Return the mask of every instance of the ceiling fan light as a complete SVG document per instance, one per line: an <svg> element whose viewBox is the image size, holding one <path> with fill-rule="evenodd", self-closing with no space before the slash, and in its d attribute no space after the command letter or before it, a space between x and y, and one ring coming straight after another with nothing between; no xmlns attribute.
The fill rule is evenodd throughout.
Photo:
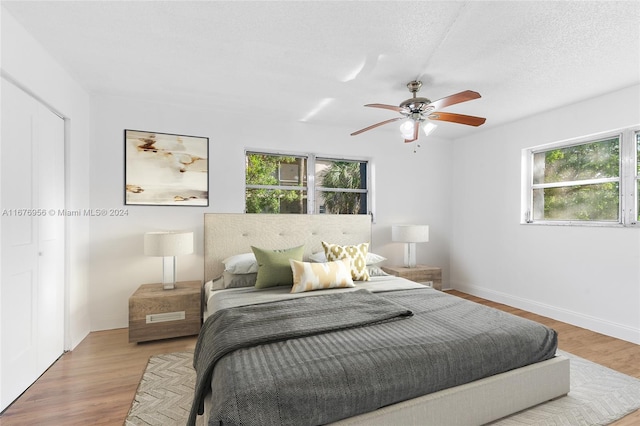
<svg viewBox="0 0 640 426"><path fill-rule="evenodd" d="M437 125L431 122L426 122L428 123L423 124L422 128L425 134L425 136L429 136L437 127Z"/></svg>
<svg viewBox="0 0 640 426"><path fill-rule="evenodd" d="M404 139L412 139L414 134L414 129L415 123L414 121L409 119L402 122L400 126L400 130Z"/></svg>

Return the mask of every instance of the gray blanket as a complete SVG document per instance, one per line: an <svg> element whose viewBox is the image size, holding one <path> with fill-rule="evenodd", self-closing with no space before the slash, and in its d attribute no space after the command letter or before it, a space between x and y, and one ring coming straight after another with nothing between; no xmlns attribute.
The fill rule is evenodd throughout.
<svg viewBox="0 0 640 426"><path fill-rule="evenodd" d="M213 397L209 425L319 425L350 417L405 400L469 382L551 358L556 354L557 334L543 325L428 288L374 294L380 299L399 305L413 312L413 316L397 321L380 322L364 327L348 328L289 339L278 338L273 342L239 349L218 359L211 378L200 378L199 387L211 384ZM255 335L286 333L294 319L284 315L277 325L267 326L260 321L261 314L256 314L246 327L241 324L244 313L238 313L236 321L228 323L227 330L233 333ZM350 302L336 303L348 294L337 294L335 298L329 299L320 312L312 312L308 304L302 308L309 322L320 324L335 319L337 323L350 309ZM197 348L197 365L211 355L203 349ZM208 345L204 335L199 346ZM308 303L320 296L302 300ZM219 335L214 330L214 341ZM206 326L202 333L209 334Z"/></svg>
<svg viewBox="0 0 640 426"><path fill-rule="evenodd" d="M395 303L375 295L365 290L359 290L351 293L332 294L221 310L217 312L206 321L201 330L194 352L194 366L197 375L194 400L191 410L188 425L195 424L196 414L203 414L203 400L210 387L212 372L217 362L227 354L236 350L262 344L345 329L365 326L412 315L411 311Z"/></svg>

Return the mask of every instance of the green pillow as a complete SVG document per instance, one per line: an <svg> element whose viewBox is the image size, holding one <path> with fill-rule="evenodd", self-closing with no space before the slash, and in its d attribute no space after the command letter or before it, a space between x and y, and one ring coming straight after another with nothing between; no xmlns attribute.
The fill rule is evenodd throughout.
<svg viewBox="0 0 640 426"><path fill-rule="evenodd" d="M290 259L302 261L304 250L304 245L302 246L279 250L268 250L255 247L251 247L258 264L258 269L255 288L264 288L282 285L293 285L293 276L291 267L289 261Z"/></svg>

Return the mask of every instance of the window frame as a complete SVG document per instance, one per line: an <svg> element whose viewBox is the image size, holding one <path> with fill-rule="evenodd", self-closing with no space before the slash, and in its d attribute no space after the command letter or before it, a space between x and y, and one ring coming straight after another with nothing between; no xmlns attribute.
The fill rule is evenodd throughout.
<svg viewBox="0 0 640 426"><path fill-rule="evenodd" d="M373 161L370 157L350 156L336 156L323 154L268 150L247 148L244 152L245 172L245 207L244 211L246 214L246 189L253 189L305 190L307 195L307 211L299 214L331 214L329 213L315 213L317 201L316 196L316 191L327 192L343 192L366 193L367 211L359 214L368 214L372 216L372 222L375 214L374 193L374 166ZM248 154L256 154L286 157L296 157L306 159L306 167L307 173L306 178L307 184L298 186L262 185L248 185L246 181L246 160ZM315 172L316 160L340 161L366 163L366 189L332 188L327 188L316 185Z"/></svg>
<svg viewBox="0 0 640 426"><path fill-rule="evenodd" d="M626 209L629 215L628 222L630 226L638 226L638 216L640 213L640 196L639 192L640 186L640 158L639 154L640 148L640 126L636 126L628 129L630 142L628 148L630 153L629 158L630 163L626 169L628 176L626 176L628 186L631 197L630 206Z"/></svg>
<svg viewBox="0 0 640 426"><path fill-rule="evenodd" d="M560 141L528 148L522 149L522 175L521 224L532 225L584 226L615 227L638 227L638 189L639 185L637 141L640 136L640 125L636 126L623 128ZM567 187L578 183L587 184L597 184L607 182L618 182L619 186L618 221L590 220L533 220L534 190L556 187ZM589 144L614 138L618 138L619 144L619 172L618 177L587 179L579 181L566 181L554 183L534 184L534 155L557 149Z"/></svg>
<svg viewBox="0 0 640 426"><path fill-rule="evenodd" d="M308 207L309 213L318 214L326 214L324 213L315 213L317 201L316 194L318 192L357 193L366 195L366 200L367 212L359 214L372 214L372 212L369 194L370 194L370 161L366 159L342 158L333 158L326 156L312 154L313 159L308 162L311 166L309 166L308 170L313 170L313 173L309 172L309 175L313 174L314 189L313 205L313 209ZM322 161L343 162L362 163L366 163L365 174L365 182L366 188L362 189L342 188L337 188L325 187L315 184L315 169L317 160ZM307 180L309 180L309 176L307 176Z"/></svg>
<svg viewBox="0 0 640 426"><path fill-rule="evenodd" d="M245 179L244 200L244 205L243 212L246 213L247 191L249 189L277 190L286 191L302 191L307 192L307 200L308 198L308 181L306 185L302 184L298 185L263 185L247 184L246 174L247 168L247 155L249 154L268 155L276 157L292 157L305 160L307 171L305 177L308 177L308 160L306 154L300 153L269 152L258 150L246 149L244 153L244 175ZM278 181L280 181L280 177L278 177ZM285 213L289 215L293 213Z"/></svg>

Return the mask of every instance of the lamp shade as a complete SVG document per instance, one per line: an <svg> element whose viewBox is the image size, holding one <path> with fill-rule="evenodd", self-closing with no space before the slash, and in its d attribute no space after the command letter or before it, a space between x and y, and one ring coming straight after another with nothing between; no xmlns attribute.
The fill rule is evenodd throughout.
<svg viewBox="0 0 640 426"><path fill-rule="evenodd" d="M392 225L392 241L397 242L415 243L420 242L429 242L429 225Z"/></svg>
<svg viewBox="0 0 640 426"><path fill-rule="evenodd" d="M159 256L163 257L184 255L193 253L193 232L179 231L161 231L159 232L146 232L144 238L144 254L148 256Z"/></svg>

